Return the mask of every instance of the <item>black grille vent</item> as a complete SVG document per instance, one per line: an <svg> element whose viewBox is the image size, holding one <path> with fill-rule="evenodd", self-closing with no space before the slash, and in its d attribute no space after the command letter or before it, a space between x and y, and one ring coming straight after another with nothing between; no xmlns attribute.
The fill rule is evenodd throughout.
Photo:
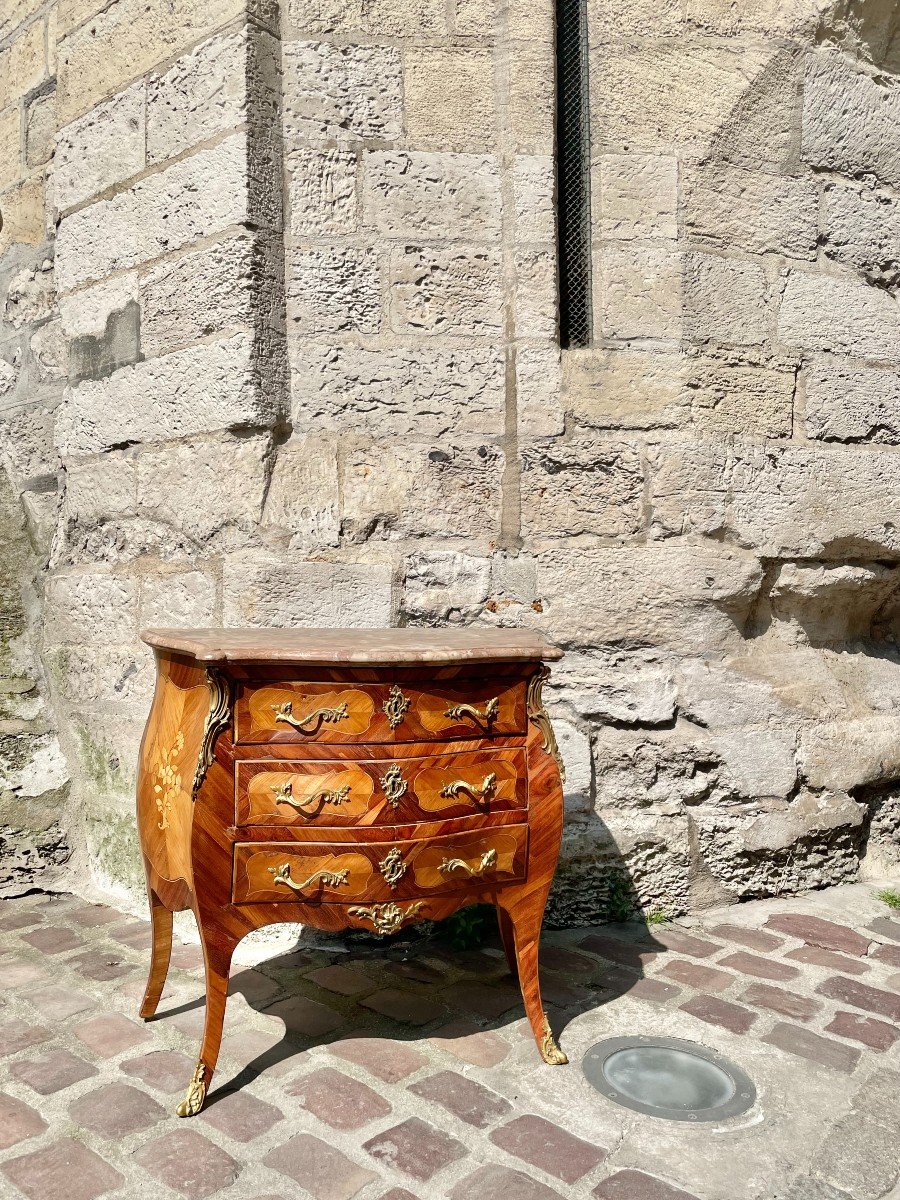
<svg viewBox="0 0 900 1200"><path fill-rule="evenodd" d="M563 347L582 347L590 344L592 332L589 81L586 0L557 0L557 212L560 289L560 336Z"/></svg>

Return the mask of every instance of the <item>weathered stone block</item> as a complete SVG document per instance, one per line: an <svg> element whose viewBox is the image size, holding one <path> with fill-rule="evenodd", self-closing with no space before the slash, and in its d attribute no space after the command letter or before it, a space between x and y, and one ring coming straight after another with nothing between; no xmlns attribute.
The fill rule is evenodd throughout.
<svg viewBox="0 0 900 1200"><path fill-rule="evenodd" d="M518 155L514 160L512 171L515 209L515 234L518 243L554 243L556 235L555 192L555 176L554 161L551 155Z"/></svg>
<svg viewBox="0 0 900 1200"><path fill-rule="evenodd" d="M585 814L593 811L592 792L593 775L590 738L580 729L568 721L553 715L553 726L563 763L564 807L567 814Z"/></svg>
<svg viewBox="0 0 900 1200"><path fill-rule="evenodd" d="M181 346L237 325L252 328L259 291L271 285L263 253L259 245L247 237L236 237L214 243L176 258L167 258L141 275L139 285L141 353L147 358L166 354Z"/></svg>
<svg viewBox="0 0 900 1200"><path fill-rule="evenodd" d="M296 334L309 334L346 331L370 334L379 332L382 320L381 270L377 250L364 248L338 248L312 246L295 248L290 256L288 285L288 317Z"/></svg>
<svg viewBox="0 0 900 1200"><path fill-rule="evenodd" d="M0 447L7 472L19 486L35 485L49 476L55 476L59 466L59 459L53 436L54 417L52 404L39 404L26 407L17 407L4 414L0 423Z"/></svg>
<svg viewBox="0 0 900 1200"><path fill-rule="evenodd" d="M598 280L604 334L614 338L676 340L681 336L682 303L682 271L681 256L669 250L623 244L605 246L600 257Z"/></svg>
<svg viewBox="0 0 900 1200"><path fill-rule="evenodd" d="M138 305L138 272L126 273L82 289L72 296L62 296L59 300L59 307L64 333L70 341L86 337L101 339L105 337L109 327L130 304Z"/></svg>
<svg viewBox="0 0 900 1200"><path fill-rule="evenodd" d="M178 445L144 449L137 456L137 502L141 518L160 523L175 535L176 545L179 537L186 539L190 548L200 547L214 540L217 546L238 544L253 532L260 519L266 483L266 459L270 445L268 435L185 442Z"/></svg>
<svg viewBox="0 0 900 1200"><path fill-rule="evenodd" d="M503 294L499 254L493 250L407 246L395 251L391 259L391 316L394 329L401 333L463 334L496 336L503 328Z"/></svg>
<svg viewBox="0 0 900 1200"><path fill-rule="evenodd" d="M672 239L677 237L678 179L678 163L675 157L663 155L605 154L600 156L597 171L599 198L599 232L602 237L612 239L653 238Z"/></svg>
<svg viewBox="0 0 900 1200"><path fill-rule="evenodd" d="M290 218L289 229L294 238L307 233L318 236L325 234L354 232L358 228L359 220L357 189L358 154L348 150L308 148L304 147L291 152L287 159Z"/></svg>
<svg viewBox="0 0 900 1200"><path fill-rule="evenodd" d="M745 446L732 448L706 441L666 445L656 453L651 485L654 529L660 537L690 532L725 538L770 557L877 557L877 548L894 554L900 547L900 527L887 516L894 510L894 461L891 452L860 453L852 448L808 449L802 446L764 447Z"/></svg>
<svg viewBox="0 0 900 1200"><path fill-rule="evenodd" d="M361 45L334 45L316 42L286 42L283 49L285 103L284 108L285 139L290 149L294 142L324 137L345 141L349 137L391 139L402 132L402 74L400 53L393 48Z"/></svg>
<svg viewBox="0 0 900 1200"><path fill-rule="evenodd" d="M588 19L592 42L596 38L635 35L669 36L679 32L683 24L683 4L676 0L588 0Z"/></svg>
<svg viewBox="0 0 900 1200"><path fill-rule="evenodd" d="M816 3L794 2L784 3L784 0L757 0L735 9L728 0L686 0L685 17L689 23L711 33L730 35L741 32L755 32L777 36L812 37L819 23L821 9Z"/></svg>
<svg viewBox="0 0 900 1200"><path fill-rule="evenodd" d="M0 192L20 178L23 171L21 148L21 114L18 105L0 112Z"/></svg>
<svg viewBox="0 0 900 1200"><path fill-rule="evenodd" d="M814 258L817 241L818 190L811 180L717 164L695 168L689 172L686 180L683 210L685 232L724 248L735 248L757 253L774 252L801 258Z"/></svg>
<svg viewBox="0 0 900 1200"><path fill-rule="evenodd" d="M446 5L442 0L343 0L291 0L289 8L290 23L302 32L349 34L363 32L378 36L400 37L405 38L418 35L434 36L446 32Z"/></svg>
<svg viewBox="0 0 900 1200"><path fill-rule="evenodd" d="M488 598L491 575L490 560L456 552L444 551L425 551L408 556L405 561L401 605L402 614L413 624L437 624L469 622L478 618Z"/></svg>
<svg viewBox="0 0 900 1200"><path fill-rule="evenodd" d="M166 71L151 75L147 83L146 106L147 163L160 162L181 153L204 140L238 125L247 118L247 27L215 36L181 57Z"/></svg>
<svg viewBox="0 0 900 1200"><path fill-rule="evenodd" d="M61 221L57 241L57 283L62 292L115 271L132 267L248 219L247 152L245 136L237 135L139 181L126 192L84 208Z"/></svg>
<svg viewBox="0 0 900 1200"><path fill-rule="evenodd" d="M417 147L445 147L458 150L476 150L491 145L495 136L493 69L490 52L472 48L423 48L409 54L406 64L404 92L407 133L411 143Z"/></svg>
<svg viewBox="0 0 900 1200"><path fill-rule="evenodd" d="M363 211L365 223L385 236L405 238L426 237L461 238L480 241L492 240L499 235L501 202L499 166L496 157L464 154L409 152L369 152L364 159Z"/></svg>
<svg viewBox="0 0 900 1200"><path fill-rule="evenodd" d="M134 517L136 502L136 475L133 457L127 452L118 451L69 463L66 475L66 485L60 512L59 530L64 540L66 556L72 558L73 548L80 547L88 548L99 557L99 547L92 535L102 536L107 526L115 524L121 517Z"/></svg>
<svg viewBox="0 0 900 1200"><path fill-rule="evenodd" d="M45 47L46 27L44 21L36 20L19 33L0 54L0 111L17 103L19 99L41 83L47 74Z"/></svg>
<svg viewBox="0 0 900 1200"><path fill-rule="evenodd" d="M719 546L650 544L643 546L550 549L536 553L537 593L542 605L542 619L531 623L545 625L555 638L584 648L601 644L658 647L689 653L703 653L737 644L763 576L755 555Z"/></svg>
<svg viewBox="0 0 900 1200"><path fill-rule="evenodd" d="M93 20L71 30L59 43L58 60L60 120L66 124L111 91L134 79L213 29L244 13L247 0L173 0L164 7L148 5L141 0L122 0L96 13ZM80 17L64 14L63 29ZM89 5L83 16L92 16Z"/></svg>
<svg viewBox="0 0 900 1200"><path fill-rule="evenodd" d="M45 239L45 195L43 179L40 174L34 174L28 179L14 186L3 194L3 226L0 230L0 258L16 243L28 246L39 246Z"/></svg>
<svg viewBox="0 0 900 1200"><path fill-rule="evenodd" d="M657 726L670 724L675 716L677 691L671 668L650 653L611 653L593 651L584 653L571 652L554 668L550 686L550 694L583 718L623 726Z"/></svg>
<svg viewBox="0 0 900 1200"><path fill-rule="evenodd" d="M778 337L784 344L808 351L828 351L887 362L900 362L900 314L895 300L883 290L842 278L792 272L788 278L782 299L778 321Z"/></svg>
<svg viewBox="0 0 900 1200"><path fill-rule="evenodd" d="M859 366L850 359L829 356L815 359L804 374L806 405L806 430L809 437L823 440L852 442L867 441L890 444L900 444L900 371Z"/></svg>
<svg viewBox="0 0 900 1200"><path fill-rule="evenodd" d="M71 642L85 645L109 645L129 642L135 637L138 596L138 580L132 576L88 570L55 574L48 582L46 633L48 642L65 643Z"/></svg>
<svg viewBox="0 0 900 1200"><path fill-rule="evenodd" d="M809 58L803 89L804 104L803 111L802 152L805 161L817 168L859 177L868 175L895 187L900 186L900 151L896 131L900 118L900 95L888 80L881 82L855 65L850 57L833 48L820 48Z"/></svg>
<svg viewBox="0 0 900 1200"><path fill-rule="evenodd" d="M216 588L214 579L201 570L142 576L139 609L140 624L142 628L154 626L185 627L208 627L215 624L216 604Z"/></svg>
<svg viewBox="0 0 900 1200"><path fill-rule="evenodd" d="M626 536L636 534L643 526L643 478L639 452L635 446L626 442L600 442L596 437L582 433L567 441L542 441L524 445L522 449L522 528L526 536L534 538L586 534L605 536Z"/></svg>
<svg viewBox="0 0 900 1200"><path fill-rule="evenodd" d="M421 536L460 537L490 541L499 535L503 454L491 445L454 444L445 440L440 449L411 444L405 445L382 441L344 447L341 452L342 508L341 533L352 542L362 542L372 538L394 539Z"/></svg>
<svg viewBox="0 0 900 1200"><path fill-rule="evenodd" d="M673 428L688 423L690 418L690 395L687 389L688 361L673 353L591 349L580 351L567 351L563 358L563 407L582 422L598 428L644 429Z"/></svg>
<svg viewBox="0 0 900 1200"><path fill-rule="evenodd" d="M266 494L263 525L290 532L290 549L311 550L338 545L340 540L340 473L337 451L337 438L313 433L290 441L277 449L271 480ZM300 427L316 429L315 422Z"/></svg>
<svg viewBox="0 0 900 1200"><path fill-rule="evenodd" d="M892 195L866 187L850 186L835 182L825 189L824 230L824 248L828 257L857 269L871 282L892 289L900 282L900 202Z"/></svg>
<svg viewBox="0 0 900 1200"><path fill-rule="evenodd" d="M49 669L63 695L75 704L83 705L99 701L128 701L148 704L152 695L155 675L152 655L148 653L146 647L92 646L81 646L69 644L44 649L49 661ZM162 625L171 624L167 618L152 623ZM139 623L142 629L151 623L142 619Z"/></svg>
<svg viewBox="0 0 900 1200"><path fill-rule="evenodd" d="M554 66L551 37L543 42L516 42L514 51L509 53L507 59L509 72L506 117L511 135L517 151L532 154L552 154L554 149L554 119L555 115Z"/></svg>
<svg viewBox="0 0 900 1200"><path fill-rule="evenodd" d="M516 398L519 436L528 438L560 436L565 430L565 415L561 402L562 367L559 346L554 344L533 344L519 342L516 352Z"/></svg>
<svg viewBox="0 0 900 1200"><path fill-rule="evenodd" d="M54 198L59 210L66 210L141 171L145 164L145 84L141 81L96 107L59 131L53 166Z"/></svg>
<svg viewBox="0 0 900 1200"><path fill-rule="evenodd" d="M376 435L388 429L396 438L415 438L436 442L454 432L477 436L502 436L505 417L505 377L502 351L490 349L464 349L448 350L427 345L370 349L350 346L326 346L301 340L292 344L292 420L296 426L318 430L367 432Z"/></svg>
<svg viewBox="0 0 900 1200"><path fill-rule="evenodd" d="M297 626L378 627L392 625L392 569L388 562L375 559L357 562L304 561L297 553L274 554L264 551L247 551L226 556L223 569L224 623L238 627Z"/></svg>
<svg viewBox="0 0 900 1200"><path fill-rule="evenodd" d="M57 125L56 118L56 100L55 89L37 95L27 106L25 113L25 161L28 167L44 166L53 156L56 146Z"/></svg>
<svg viewBox="0 0 900 1200"><path fill-rule="evenodd" d="M765 366L748 364L746 351L739 351L730 356L696 358L688 359L685 365L685 380L690 401L692 422L700 432L716 432L747 437L790 437L792 432L796 377L796 372L792 365L775 362Z"/></svg>
<svg viewBox="0 0 900 1200"><path fill-rule="evenodd" d="M752 345L764 342L768 334L766 306L766 278L763 269L755 262L733 260L709 255L691 254L684 257L683 294L684 334L691 339L739 345Z"/></svg>
<svg viewBox="0 0 900 1200"><path fill-rule="evenodd" d="M261 396L254 385L251 345L248 335L236 335L224 341L210 343L123 368L102 381L85 381L70 389L59 411L57 441L64 456L96 453L126 442L157 441L242 425L266 424L275 400Z"/></svg>
<svg viewBox="0 0 900 1200"><path fill-rule="evenodd" d="M548 250L525 251L521 249L516 252L515 320L518 337L541 338L557 341L558 319L558 293L556 279L556 251Z"/></svg>

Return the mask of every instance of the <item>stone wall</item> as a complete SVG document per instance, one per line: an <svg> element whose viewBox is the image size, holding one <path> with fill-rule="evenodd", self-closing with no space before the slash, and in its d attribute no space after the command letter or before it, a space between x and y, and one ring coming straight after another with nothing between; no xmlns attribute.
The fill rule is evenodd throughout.
<svg viewBox="0 0 900 1200"><path fill-rule="evenodd" d="M589 0L595 344L559 354L554 230L554 10L549 0L65 0L42 6L21 0L0 24L0 269L6 308L0 339L3 439L9 495L0 512L16 544L7 621L32 656L10 673L9 733L26 741L0 744L4 813L28 869L68 857L73 883L141 893L132 817L133 768L153 670L136 633L144 624L530 624L568 649L549 694L567 767L568 820L553 920L586 921L641 905L674 913L726 899L797 890L897 867L900 812L897 459L900 88L891 4L764 0L737 8L720 0ZM46 771L14 775L22 744L53 761Z"/></svg>

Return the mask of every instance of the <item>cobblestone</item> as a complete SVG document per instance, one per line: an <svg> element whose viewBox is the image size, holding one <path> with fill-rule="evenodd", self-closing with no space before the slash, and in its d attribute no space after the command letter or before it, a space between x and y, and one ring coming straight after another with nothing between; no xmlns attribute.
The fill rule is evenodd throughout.
<svg viewBox="0 0 900 1200"><path fill-rule="evenodd" d="M832 1126L852 1151L855 1128L877 1148L879 1187L898 1158L889 1151L887 1084L862 1103L882 1063L893 1080L900 1062L900 1025L893 1014L899 980L890 947L871 888L858 885L830 893L744 905L683 926L618 925L591 930L545 931L541 945L547 996L567 1006L551 1008L551 1022L571 1060L568 1069L541 1065L496 936L484 949L458 953L426 940L399 963L391 946L355 945L352 957L319 943L233 971L229 1016L219 1064L204 1112L189 1123L172 1115L194 1067L203 1015L203 981L195 945L176 946L158 1018L145 1023L137 1018L147 958L145 924L98 906L37 896L0 903L1 974L17 982L0 996L0 1058L6 1073L0 1100L0 1194L18 1198L124 1196L285 1200L300 1192L317 1200L485 1200L734 1200L733 1179L743 1179L741 1200L837 1200L814 1176ZM580 1073L582 1055L597 1040L656 1030L718 1049L746 1069L759 1089L755 1111L727 1128L728 1159L709 1155L704 1131L638 1118L593 1091ZM29 940L26 933L59 928L77 930L81 948L56 952L68 939ZM124 978L102 978L105 961L128 968ZM845 947L840 951L803 941L798 931ZM791 931L773 929L787 916L803 918ZM839 1200L858 1200L844 1185Z"/></svg>

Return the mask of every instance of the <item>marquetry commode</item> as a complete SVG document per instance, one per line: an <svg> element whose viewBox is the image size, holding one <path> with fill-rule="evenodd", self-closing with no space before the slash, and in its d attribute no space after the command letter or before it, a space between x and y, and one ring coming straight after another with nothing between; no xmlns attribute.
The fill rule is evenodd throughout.
<svg viewBox="0 0 900 1200"><path fill-rule="evenodd" d="M538 943L543 913L558 856L564 807L556 742L541 700L541 685L559 651L532 632L467 630L151 630L142 634L157 656L157 686L140 753L137 810L152 916L152 960L141 1016L154 1015L168 970L173 911L193 909L201 935L207 984L205 1026L197 1068L177 1113L192 1116L202 1108L219 1052L230 964L236 944L249 931L274 922L297 921L330 931L354 926L389 935L410 921L444 918L463 905L484 901L496 905L506 956L521 985L525 1008L543 1059L550 1064L566 1063L544 1015L537 974Z"/></svg>

